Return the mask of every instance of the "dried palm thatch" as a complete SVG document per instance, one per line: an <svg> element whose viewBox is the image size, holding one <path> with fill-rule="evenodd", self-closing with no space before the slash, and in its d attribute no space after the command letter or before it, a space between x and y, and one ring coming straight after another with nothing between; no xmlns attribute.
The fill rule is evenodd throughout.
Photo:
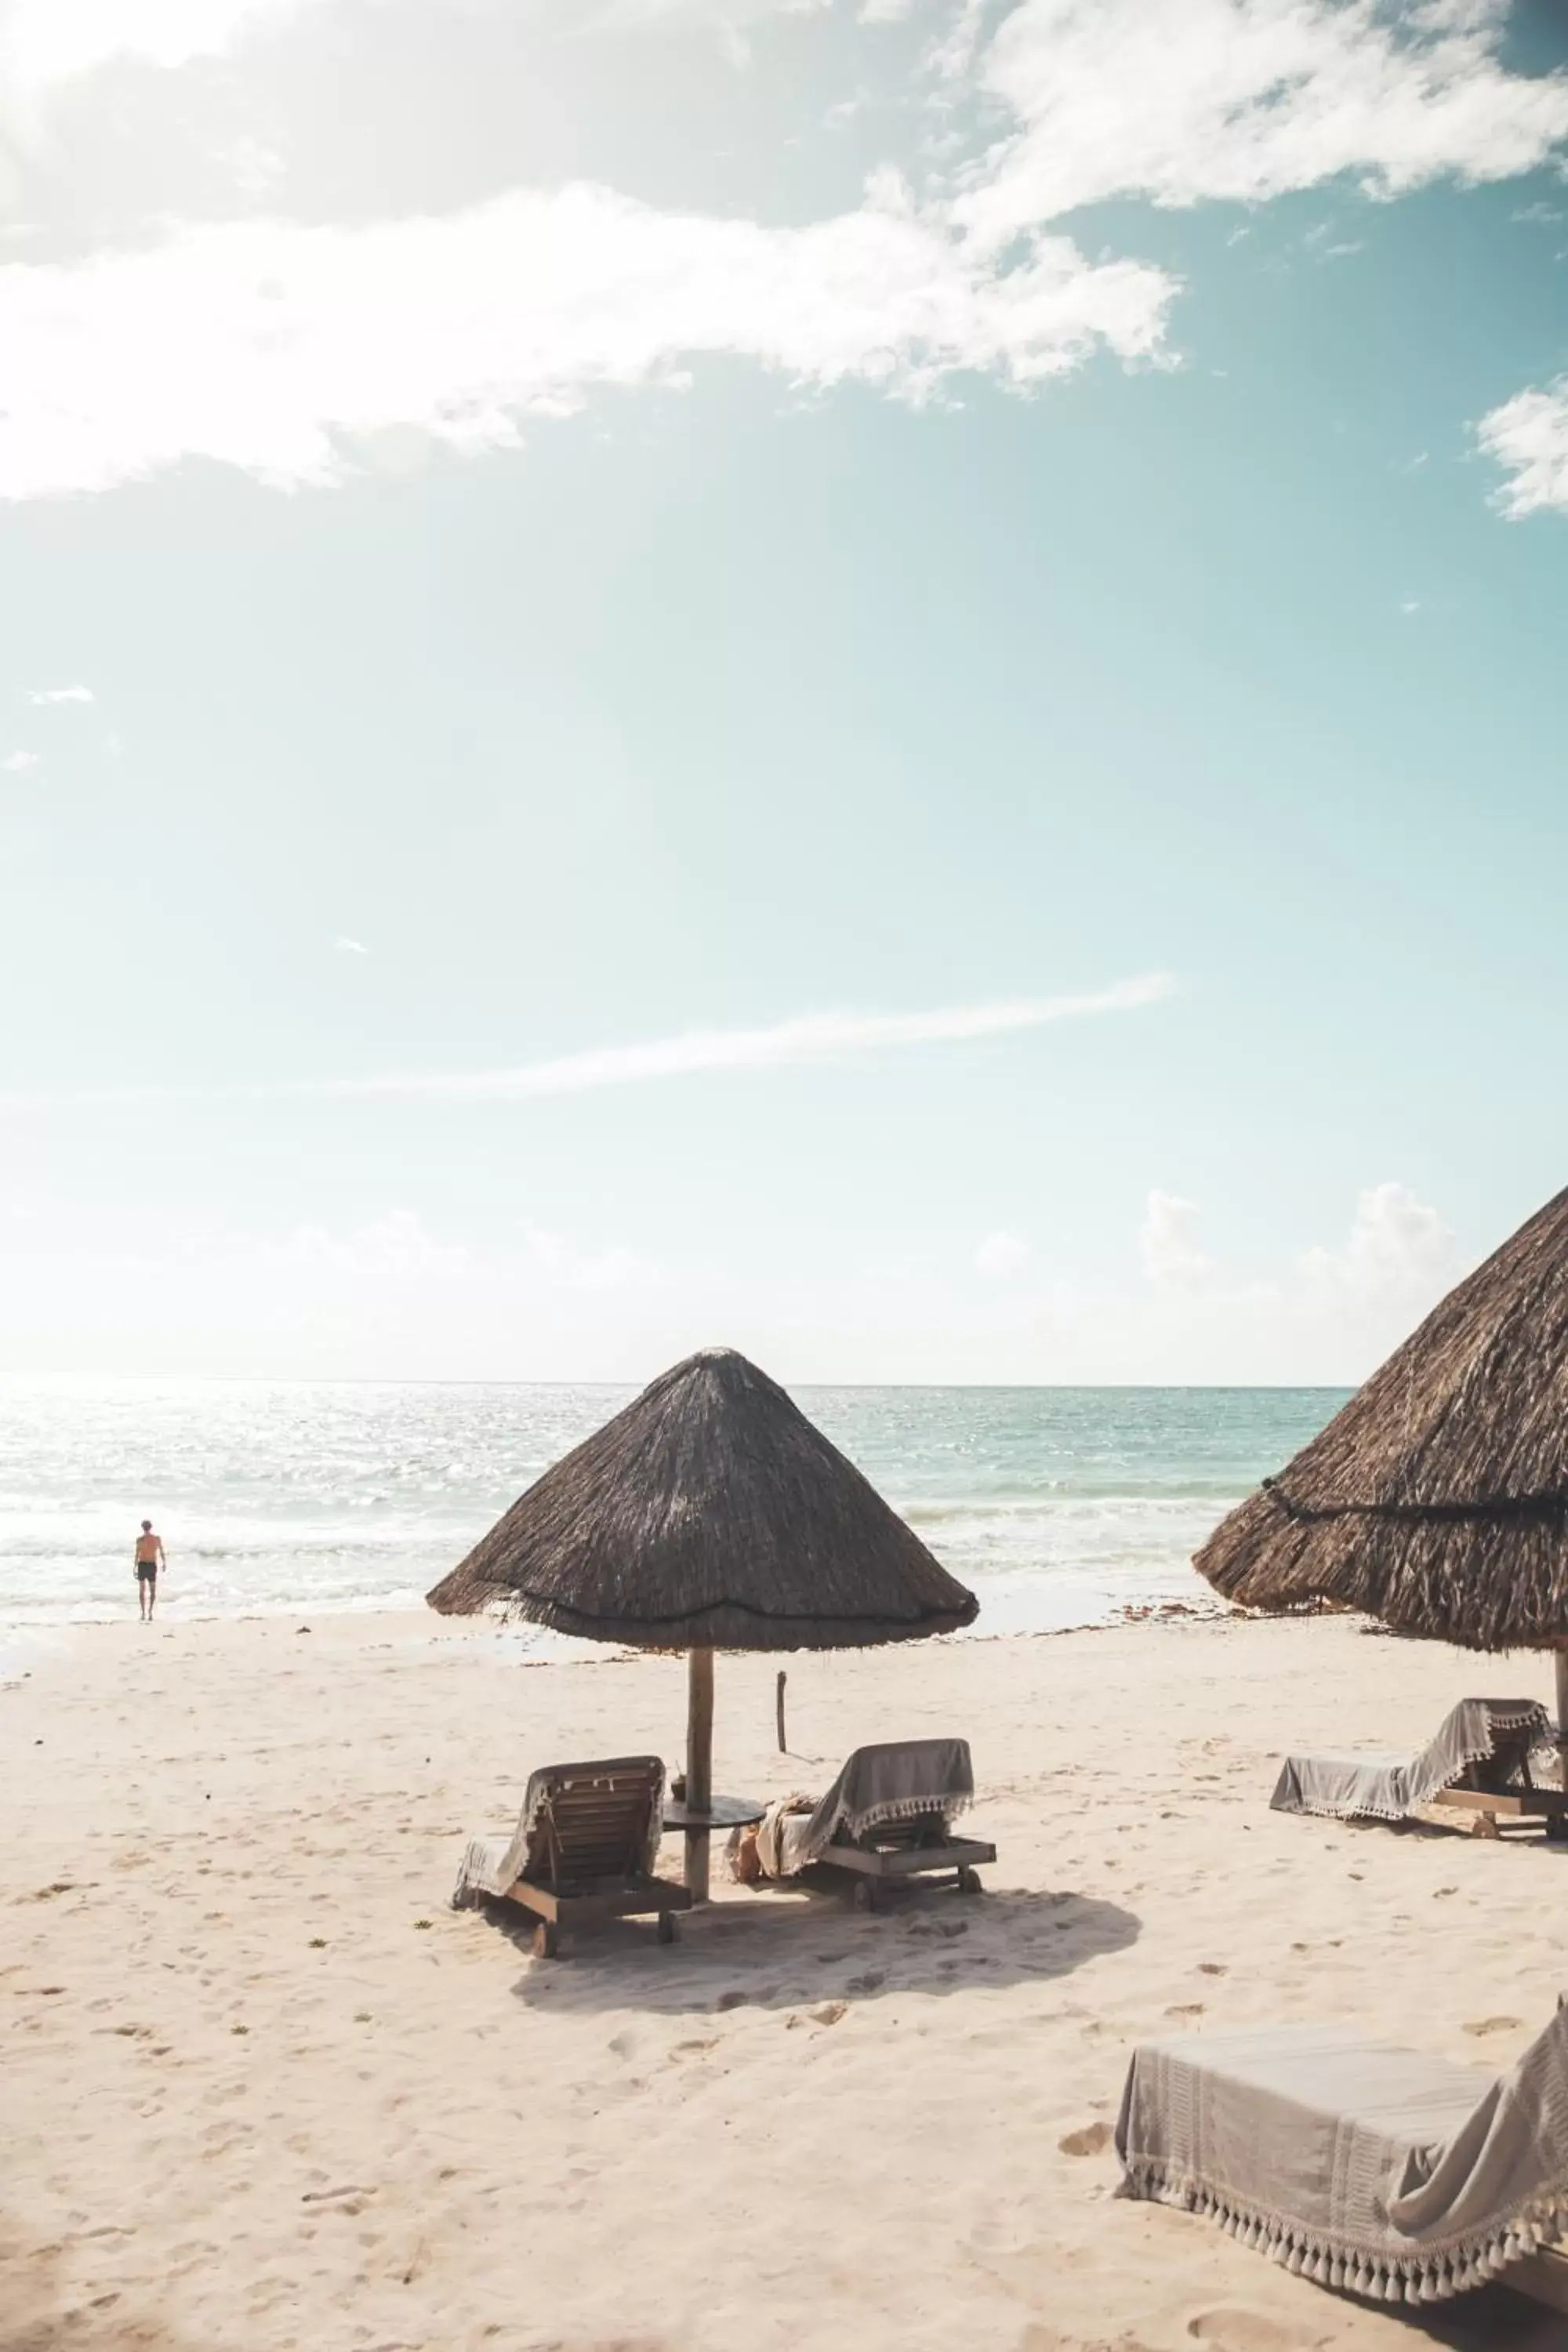
<svg viewBox="0 0 1568 2352"><path fill-rule="evenodd" d="M442 1613L472 1613L493 1602L568 1633L643 1646L689 1650L685 1804L686 1883L697 1904L708 1895L714 1650L856 1647L952 1631L972 1622L979 1605L776 1384L734 1350L706 1349L665 1372L620 1413L543 1475L427 1599Z"/></svg>
<svg viewBox="0 0 1568 2352"><path fill-rule="evenodd" d="M427 1598L443 1613L470 1613L494 1602L567 1633L637 1645L754 1650L858 1646L944 1633L972 1622L979 1604L777 1385L741 1354L718 1348L699 1353L659 1376L637 1400L543 1475Z"/></svg>
<svg viewBox="0 0 1568 2352"><path fill-rule="evenodd" d="M1372 1614L1395 1629L1477 1649L1568 1648L1568 1191L1561 1192L1451 1293L1286 1469L1226 1517L1194 1562L1221 1594L1244 1605L1281 1612L1319 1601Z"/></svg>

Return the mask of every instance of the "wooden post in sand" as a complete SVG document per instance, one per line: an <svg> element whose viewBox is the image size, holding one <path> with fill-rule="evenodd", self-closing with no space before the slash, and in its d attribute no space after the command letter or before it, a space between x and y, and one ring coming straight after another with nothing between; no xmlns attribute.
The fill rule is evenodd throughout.
<svg viewBox="0 0 1568 2352"><path fill-rule="evenodd" d="M1563 1787L1568 1792L1568 1650L1560 1648L1554 1652L1560 1769Z"/></svg>
<svg viewBox="0 0 1568 2352"><path fill-rule="evenodd" d="M711 1748L714 1685L714 1654L711 1648L692 1648L689 1660L689 1714L687 1748L686 1805L690 1812L708 1813L711 1801ZM710 1833L707 1829L687 1829L685 1842L685 1881L695 1906L709 1899Z"/></svg>

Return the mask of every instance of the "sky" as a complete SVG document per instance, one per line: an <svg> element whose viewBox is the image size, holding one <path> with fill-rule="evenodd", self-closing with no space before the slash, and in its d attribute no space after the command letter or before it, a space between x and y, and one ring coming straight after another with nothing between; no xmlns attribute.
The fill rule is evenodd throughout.
<svg viewBox="0 0 1568 2352"><path fill-rule="evenodd" d="M700 1344L734 1343L789 1381L1352 1382L1563 1181L1568 527L1568 11L1545 0L0 0L0 1373L641 1380Z"/></svg>

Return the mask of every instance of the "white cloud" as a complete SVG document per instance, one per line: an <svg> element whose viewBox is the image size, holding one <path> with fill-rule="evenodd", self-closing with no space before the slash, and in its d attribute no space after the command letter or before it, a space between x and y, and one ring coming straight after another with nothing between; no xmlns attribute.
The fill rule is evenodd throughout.
<svg viewBox="0 0 1568 2352"><path fill-rule="evenodd" d="M1256 203L1353 175L1371 194L1394 196L1446 176L1473 183L1504 179L1541 164L1568 135L1568 79L1511 74L1500 60L1510 0L1188 0L1155 11L1147 0L1020 0L979 60L978 80L1020 126L974 167L958 215L991 246L1082 205L1129 195L1180 207L1210 199Z"/></svg>
<svg viewBox="0 0 1568 2352"><path fill-rule="evenodd" d="M688 25L700 26L718 33L735 64L746 64L750 53L744 37L746 28L770 16L818 15L832 7L835 0L597 0L596 6L590 2L587 19L590 30L609 30Z"/></svg>
<svg viewBox="0 0 1568 2352"><path fill-rule="evenodd" d="M1480 446L1511 478L1497 493L1495 502L1506 515L1517 520L1540 511L1568 512L1568 376L1562 376L1543 390L1526 390L1485 415L1477 430Z"/></svg>
<svg viewBox="0 0 1568 2352"><path fill-rule="evenodd" d="M26 698L31 705L48 706L76 704L90 704L96 699L93 690L84 685L77 684L61 688L30 690Z"/></svg>
<svg viewBox="0 0 1568 2352"><path fill-rule="evenodd" d="M653 1261L620 1244L600 1248L584 1248L570 1236L531 1223L524 1225L524 1244L530 1262L555 1282L568 1288L599 1292L623 1289L633 1285L657 1283L663 1279L662 1269Z"/></svg>
<svg viewBox="0 0 1568 2352"><path fill-rule="evenodd" d="M1421 1202L1408 1185L1390 1181L1363 1190L1359 1195L1349 1240L1342 1249L1313 1248L1299 1260L1310 1306L1350 1301L1370 1305L1432 1304L1456 1274L1453 1237L1435 1208Z"/></svg>
<svg viewBox="0 0 1568 2352"><path fill-rule="evenodd" d="M300 1226L278 1241L258 1244L239 1244L239 1250L283 1264L335 1268L345 1272L383 1276L434 1276L454 1277L466 1274L474 1263L471 1252L463 1244L440 1241L430 1234L416 1213L396 1208L365 1224L338 1235L321 1225Z"/></svg>
<svg viewBox="0 0 1568 2352"><path fill-rule="evenodd" d="M312 1222L269 1233L216 1223L192 1230L125 1208L95 1217L30 1219L8 1235L0 1213L0 1288L7 1306L0 1325L0 1369L147 1367L146 1333L155 1328L157 1368L349 1377L595 1378L644 1371L693 1345L688 1287L672 1284L660 1264L614 1243L552 1233L540 1247L528 1230L494 1242L452 1235L405 1206L336 1225Z"/></svg>
<svg viewBox="0 0 1568 2352"><path fill-rule="evenodd" d="M353 939L344 936L334 939L333 947L337 952L360 956L366 956L369 950L363 943Z"/></svg>
<svg viewBox="0 0 1568 2352"><path fill-rule="evenodd" d="M14 774L21 773L39 764L39 755L22 749L16 749L0 759L0 772Z"/></svg>
<svg viewBox="0 0 1568 2352"><path fill-rule="evenodd" d="M1198 1245L1194 1235L1200 1211L1194 1203L1154 1187L1147 1196L1145 1214L1139 1236L1140 1250L1148 1278L1159 1286L1193 1287L1201 1283L1212 1270L1212 1262Z"/></svg>
<svg viewBox="0 0 1568 2352"><path fill-rule="evenodd" d="M1352 1308L1407 1308L1428 1306L1455 1277L1454 1238L1438 1213L1402 1182L1388 1180L1359 1192L1349 1237L1340 1247L1315 1246L1296 1258L1292 1279L1255 1281L1237 1288L1211 1285L1215 1265L1197 1244L1198 1206L1156 1188L1149 1193L1139 1241L1145 1271L1157 1286L1202 1291L1211 1303L1229 1308L1255 1307L1311 1318Z"/></svg>
<svg viewBox="0 0 1568 2352"><path fill-rule="evenodd" d="M1399 606L1400 614L1407 617L1413 616L1423 609L1419 599L1408 598L1401 601Z"/></svg>
<svg viewBox="0 0 1568 2352"><path fill-rule="evenodd" d="M513 1285L575 1291L605 1291L664 1281L664 1272L656 1261L622 1244L586 1244L574 1235L523 1221L518 1244L489 1253L432 1233L416 1212L397 1208L344 1232L310 1223L272 1240L231 1238L198 1244L195 1255L204 1258L214 1247L279 1265L336 1269L339 1273L409 1280L470 1281L480 1277Z"/></svg>
<svg viewBox="0 0 1568 2352"><path fill-rule="evenodd" d="M859 210L800 229L658 211L593 185L513 194L461 213L350 228L248 222L188 229L147 250L101 255L76 264L0 268L0 346L6 353L5 404L0 418L0 496L16 498L100 489L199 457L235 466L275 485L331 484L408 427L465 452L516 445L521 418L573 413L596 386L658 383L688 354L732 352L814 388L854 379L909 402L931 395L955 371L983 370L1020 389L1072 370L1102 346L1128 363L1158 358L1173 280L1134 261L1089 262L1068 238L1044 237L1011 268L992 267L918 209L897 173L881 173Z"/></svg>
<svg viewBox="0 0 1568 2352"><path fill-rule="evenodd" d="M676 385L688 356L733 353L813 390L856 380L906 402L927 398L964 370L1026 391L1106 350L1127 364L1159 361L1176 280L1131 258L1091 261L1050 226L1079 207L1114 197L1258 203L1351 176L1388 197L1443 178L1502 179L1546 162L1568 134L1568 78L1510 73L1501 60L1509 0L950 0L928 61L984 102L1004 133L958 172L942 201L917 202L895 172L880 173L859 209L802 228L661 211L591 185L511 194L457 214L346 227L252 221L175 229L159 244L62 265L0 268L0 346L7 354L5 412L0 415L0 498L92 491L205 458L281 486L334 483L363 463L398 469L427 438L469 452L515 445L526 420L574 412L600 386ZM0 63L26 85L53 83L127 53L170 68L224 50L310 0L0 0ZM747 25L768 16L821 14L834 0L579 0L579 22L590 30L677 20L710 23L738 48ZM1513 436L1539 434L1542 415L1512 404L1487 422ZM859 18L872 24L910 14L913 0L859 0ZM1501 501L1511 513L1542 503L1530 466ZM1318 247L1325 259L1357 250L1350 241Z"/></svg>
<svg viewBox="0 0 1568 2352"><path fill-rule="evenodd" d="M0 0L0 59L17 86L32 91L126 58L173 69L233 49L247 33L287 21L320 0ZM744 28L769 16L813 15L832 7L835 0L554 0L563 14L570 8L584 30L610 31L682 24L707 26L720 35L738 62L745 61ZM867 18L901 14L911 0L867 0Z"/></svg>
<svg viewBox="0 0 1568 2352"><path fill-rule="evenodd" d="M998 1282L1013 1280L1025 1271L1032 1260L1033 1253L1029 1244L1020 1237L1005 1230L998 1230L985 1236L975 1250L973 1264L976 1271L985 1279Z"/></svg>
<svg viewBox="0 0 1568 2352"><path fill-rule="evenodd" d="M196 57L222 53L251 20L285 16L306 4L306 0L12 0L0 21L0 57L17 85L29 89L78 75L122 57L134 57L165 68L180 67Z"/></svg>
<svg viewBox="0 0 1568 2352"><path fill-rule="evenodd" d="M38 1108L58 1100L106 1104L148 1100L384 1097L437 1100L510 1101L560 1096L680 1076L837 1063L856 1055L1012 1035L1064 1021L1142 1008L1169 997L1175 984L1168 975L1150 973L1090 993L942 1009L921 1013L885 1015L819 1014L798 1017L754 1029L694 1031L635 1045L595 1049L556 1059L491 1071L234 1085L205 1088L158 1087L119 1089L71 1097L0 1096L0 1108Z"/></svg>

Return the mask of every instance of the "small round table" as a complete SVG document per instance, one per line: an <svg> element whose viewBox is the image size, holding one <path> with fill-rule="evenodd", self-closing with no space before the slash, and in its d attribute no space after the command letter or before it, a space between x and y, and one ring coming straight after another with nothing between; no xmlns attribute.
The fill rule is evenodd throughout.
<svg viewBox="0 0 1568 2352"><path fill-rule="evenodd" d="M714 1795L704 1811L692 1810L683 1802L667 1798L663 1810L662 1823L665 1832L713 1832L750 1826L763 1820L766 1808L764 1803L746 1798Z"/></svg>

